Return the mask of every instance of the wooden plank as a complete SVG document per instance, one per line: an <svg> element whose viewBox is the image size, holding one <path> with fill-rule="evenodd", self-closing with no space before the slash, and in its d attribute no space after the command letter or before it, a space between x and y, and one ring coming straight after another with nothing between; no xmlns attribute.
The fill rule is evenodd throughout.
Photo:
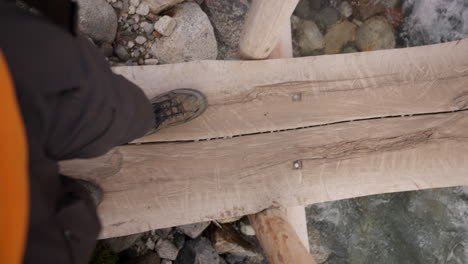
<svg viewBox="0 0 468 264"><path fill-rule="evenodd" d="M94 180L105 189L105 198L98 211L104 227L101 237L118 236L160 228L215 219L219 219L255 213L271 207L288 207L375 194L461 185L468 185L468 111L463 112L365 120L280 132L239 137L228 139L186 143L163 143L121 146L113 153L91 164L93 168L89 169L89 161L71 161L61 164L63 174ZM293 169L293 162L301 160L301 169Z"/></svg>
<svg viewBox="0 0 468 264"><path fill-rule="evenodd" d="M118 73L122 74L143 88L147 95L151 97L171 89L187 87L200 90L206 94L209 102L209 108L200 118L184 125L167 129L153 135L137 140L137 142L147 142L193 140L224 137L295 128L363 118L458 110L466 108L468 100L468 40L414 48L301 58L258 61L205 61L155 66L118 67L113 69Z"/></svg>
<svg viewBox="0 0 468 264"><path fill-rule="evenodd" d="M256 232L258 240L266 255L270 264L287 264L291 263L300 264L317 264L305 247L288 220L285 211L280 209L272 208L248 217Z"/></svg>
<svg viewBox="0 0 468 264"><path fill-rule="evenodd" d="M296 233L297 236L302 243L306 251L309 252L310 250L309 240L307 227L305 207L303 206L296 206L292 207L284 208L284 218L290 225ZM293 58L292 38L291 25L290 20L290 16L283 22L282 26L283 28L277 45L270 55L269 58L271 59L282 58ZM256 219L268 221L267 216L270 215L269 212L265 212L260 216L256 217L251 215L250 219ZM265 243L268 243L269 237L264 238L260 238L257 232L257 236L260 241L265 240ZM298 261L289 261L289 260L284 263L301 263ZM265 245L264 250L266 251L268 245ZM272 252L270 255L279 255ZM297 258L301 256L300 254L296 254ZM277 247L270 247L270 249L279 248ZM275 216L277 214L271 213ZM291 254L289 253L282 253L285 254ZM266 210L272 210L271 208ZM271 263L274 260L270 260Z"/></svg>
<svg viewBox="0 0 468 264"><path fill-rule="evenodd" d="M278 40L285 21L289 21L292 14L299 1L300 0L254 0L251 4L242 31L239 45L240 49L240 53L243 58L252 59L267 59L277 44Z"/></svg>

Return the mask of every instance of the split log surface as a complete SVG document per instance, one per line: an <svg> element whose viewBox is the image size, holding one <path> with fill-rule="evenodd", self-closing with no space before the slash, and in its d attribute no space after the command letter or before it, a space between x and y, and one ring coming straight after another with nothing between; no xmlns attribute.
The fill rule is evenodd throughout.
<svg viewBox="0 0 468 264"><path fill-rule="evenodd" d="M468 185L468 114L466 110L468 105L468 39L433 46L342 55L246 62L205 61L171 65L136 67L123 67L114 69L141 86L149 97L174 88L189 87L202 90L208 96L209 108L200 119L139 140L147 144L123 146L98 159L68 161L61 164L62 172L67 175L94 180L104 188L105 198L98 211L104 227L101 237L119 236L171 226L256 213L271 207L288 207L374 194L462 185ZM195 139L232 137L232 138L193 142ZM295 168L295 162L301 165Z"/></svg>
<svg viewBox="0 0 468 264"><path fill-rule="evenodd" d="M143 88L148 97L152 97L163 92L182 87L198 89L207 96L209 104L207 111L198 119L183 125L166 129L150 136L141 138L136 142L180 141L218 138L305 127L349 120L377 117L460 110L468 106L468 40L461 41L414 48L288 59L280 59L260 61L203 61L169 65L120 67L114 68L115 72L120 73Z"/></svg>

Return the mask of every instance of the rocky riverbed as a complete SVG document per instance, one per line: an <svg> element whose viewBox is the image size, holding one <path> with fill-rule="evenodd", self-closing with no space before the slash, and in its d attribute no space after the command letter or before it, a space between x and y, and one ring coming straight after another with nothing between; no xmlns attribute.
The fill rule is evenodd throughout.
<svg viewBox="0 0 468 264"><path fill-rule="evenodd" d="M435 263L468 263L468 188L459 187L453 188L380 195L312 205L307 207L308 228L312 254L318 263L336 264L347 263ZM197 60L214 60L239 59L238 47L241 28L250 4L249 0L76 0L80 3L79 26L82 33L100 49L111 65L150 65L183 62ZM293 39L294 56L310 56L378 50L439 43L468 37L468 1L461 0L301 0L291 19ZM209 222L151 231L139 234L99 241L91 263L129 263L142 264L201 263L254 264L267 262L255 238L255 233L246 218L229 220L225 223Z"/></svg>

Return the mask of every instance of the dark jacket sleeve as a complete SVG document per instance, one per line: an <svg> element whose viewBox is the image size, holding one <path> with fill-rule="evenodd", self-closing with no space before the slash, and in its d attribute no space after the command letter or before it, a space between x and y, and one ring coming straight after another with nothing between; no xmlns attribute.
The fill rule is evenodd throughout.
<svg viewBox="0 0 468 264"><path fill-rule="evenodd" d="M31 212L25 263L86 263L92 251L100 228L94 205L80 195L76 187L65 178L58 174L57 160L93 157L104 153L114 146L125 143L144 134L150 127L153 121L151 106L144 94L139 88L124 78L112 73L107 63L96 48L85 38L74 36L65 30L49 22L44 18L16 8L14 4L0 0L0 48L4 53L13 78L28 138Z"/></svg>

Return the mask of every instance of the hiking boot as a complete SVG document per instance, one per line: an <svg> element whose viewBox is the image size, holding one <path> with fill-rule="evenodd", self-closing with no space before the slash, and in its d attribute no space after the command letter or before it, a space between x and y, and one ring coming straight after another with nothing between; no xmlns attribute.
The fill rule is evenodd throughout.
<svg viewBox="0 0 468 264"><path fill-rule="evenodd" d="M191 89L178 89L156 96L150 100L152 104L155 118L154 127L145 135L148 135L165 128L185 123L198 117L204 112L207 106L207 102L205 96L198 91Z"/></svg>

